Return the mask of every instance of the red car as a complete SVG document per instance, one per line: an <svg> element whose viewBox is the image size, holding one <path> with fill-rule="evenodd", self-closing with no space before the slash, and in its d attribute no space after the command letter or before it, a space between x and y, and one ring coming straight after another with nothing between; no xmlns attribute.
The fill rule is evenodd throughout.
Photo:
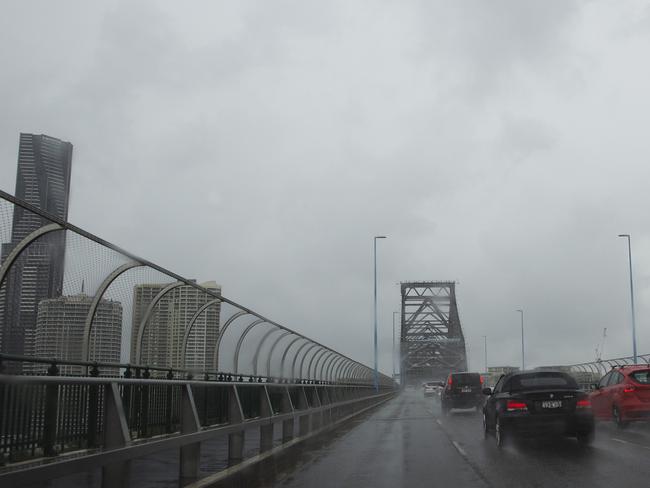
<svg viewBox="0 0 650 488"><path fill-rule="evenodd" d="M646 365L629 366L617 367L605 375L599 382L589 396L592 404L592 408L595 418L602 420L612 420L621 428L626 426L630 421L650 419L650 366Z"/></svg>

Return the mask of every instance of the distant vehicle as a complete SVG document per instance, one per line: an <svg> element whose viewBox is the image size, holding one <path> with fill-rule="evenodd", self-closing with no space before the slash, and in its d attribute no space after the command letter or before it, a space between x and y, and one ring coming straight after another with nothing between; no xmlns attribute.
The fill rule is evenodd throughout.
<svg viewBox="0 0 650 488"><path fill-rule="evenodd" d="M423 388L424 394L425 396L429 396L436 395L438 392L439 387L439 383L437 382L428 382L423 384Z"/></svg>
<svg viewBox="0 0 650 488"><path fill-rule="evenodd" d="M493 389L486 388L482 391L489 396L483 408L483 424L484 436L494 433L498 447L502 447L506 439L515 435L528 436L575 436L580 444L590 444L594 437L594 418L590 399L587 393L580 390L574 378L567 374L559 371L531 371L512 373L502 376Z"/></svg>
<svg viewBox="0 0 650 488"><path fill-rule="evenodd" d="M615 369L603 376L589 396L595 417L600 420L613 420L619 428L624 428L631 421L646 420L650 419L650 369L646 364L636 366L624 366Z"/></svg>
<svg viewBox="0 0 650 488"><path fill-rule="evenodd" d="M450 373L441 394L441 406L443 413L448 414L453 409L462 409L473 408L480 409L484 402L484 397L482 391L482 378L479 373Z"/></svg>

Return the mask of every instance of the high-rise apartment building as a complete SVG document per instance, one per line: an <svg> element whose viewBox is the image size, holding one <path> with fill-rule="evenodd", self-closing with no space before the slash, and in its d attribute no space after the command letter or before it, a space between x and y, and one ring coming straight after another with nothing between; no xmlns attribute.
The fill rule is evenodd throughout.
<svg viewBox="0 0 650 488"><path fill-rule="evenodd" d="M2 339L2 352L30 356L35 354L35 334L38 305L41 300L61 296L63 287L65 244L65 231L56 231L41 237L26 249L12 267L0 289L0 328ZM22 133L20 137L16 186L15 196L40 209L67 221L69 199L72 151L72 144L49 136ZM2 260L31 233L50 222L37 215L18 206L14 206L11 240L1 246Z"/></svg>
<svg viewBox="0 0 650 488"><path fill-rule="evenodd" d="M82 360L83 342L85 323L93 298L82 293L75 295L43 300L39 303L37 317L35 333L35 351L37 356L62 360L78 361ZM120 359L122 328L122 303L110 300L102 299L99 303L94 316L92 332L90 338L89 357L91 361L118 363ZM81 367L59 365L60 374L78 374L83 371ZM107 371L104 367L103 372Z"/></svg>
<svg viewBox="0 0 650 488"><path fill-rule="evenodd" d="M140 364L179 368L185 367L198 370L211 369L219 330L220 310L220 303L211 304L196 318L187 343L184 366L182 360L183 353L182 346L185 332L195 314L202 307L215 298L196 288L184 285L174 288L166 293L152 310L151 314L147 320L142 342ZM134 287L131 341L131 362L136 362L136 353L138 336L148 307L155 297L167 287L169 283L162 284L141 284ZM221 294L221 288L213 281L200 284L201 286L217 294Z"/></svg>

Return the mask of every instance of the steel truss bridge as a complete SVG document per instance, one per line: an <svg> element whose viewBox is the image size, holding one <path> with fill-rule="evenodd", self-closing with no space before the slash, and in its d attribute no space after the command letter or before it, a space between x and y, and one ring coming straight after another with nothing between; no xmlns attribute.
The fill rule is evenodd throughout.
<svg viewBox="0 0 650 488"><path fill-rule="evenodd" d="M465 343L458 312L455 291L455 283L450 281L430 281L426 282L401 282L401 333L400 338L402 384L413 384L432 379L443 378L451 371L466 371L467 365Z"/></svg>
<svg viewBox="0 0 650 488"><path fill-rule="evenodd" d="M202 445L212 442L223 442L228 453L224 463L234 467L243 460L245 440L255 443L258 458L280 450L391 398L396 386L390 377L380 374L378 389L373 386L373 369L225 297L219 288L201 285L131 253L0 190L0 238L3 242L0 264L0 328L3 348L0 354L0 486L21 486L100 468L102 487L126 486L131 462L141 456L176 448L180 457L178 479L183 485L198 479ZM21 224L24 236L12 241L16 222ZM66 306L75 312L57 322ZM56 286L40 286L55 276ZM129 342L131 354L126 361L123 357ZM55 256L65 255L65 262L56 263ZM213 473L214 482L224 473ZM54 312L45 315L46 304Z"/></svg>

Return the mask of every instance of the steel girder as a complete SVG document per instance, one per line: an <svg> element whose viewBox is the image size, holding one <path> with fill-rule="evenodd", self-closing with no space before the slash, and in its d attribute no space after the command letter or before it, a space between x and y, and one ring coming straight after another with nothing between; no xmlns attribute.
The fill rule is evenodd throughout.
<svg viewBox="0 0 650 488"><path fill-rule="evenodd" d="M466 371L467 365L465 343L457 307L454 282L401 282L401 293L402 299L400 345L401 357L401 371L403 384L412 384L422 381L440 378L453 371Z"/></svg>

